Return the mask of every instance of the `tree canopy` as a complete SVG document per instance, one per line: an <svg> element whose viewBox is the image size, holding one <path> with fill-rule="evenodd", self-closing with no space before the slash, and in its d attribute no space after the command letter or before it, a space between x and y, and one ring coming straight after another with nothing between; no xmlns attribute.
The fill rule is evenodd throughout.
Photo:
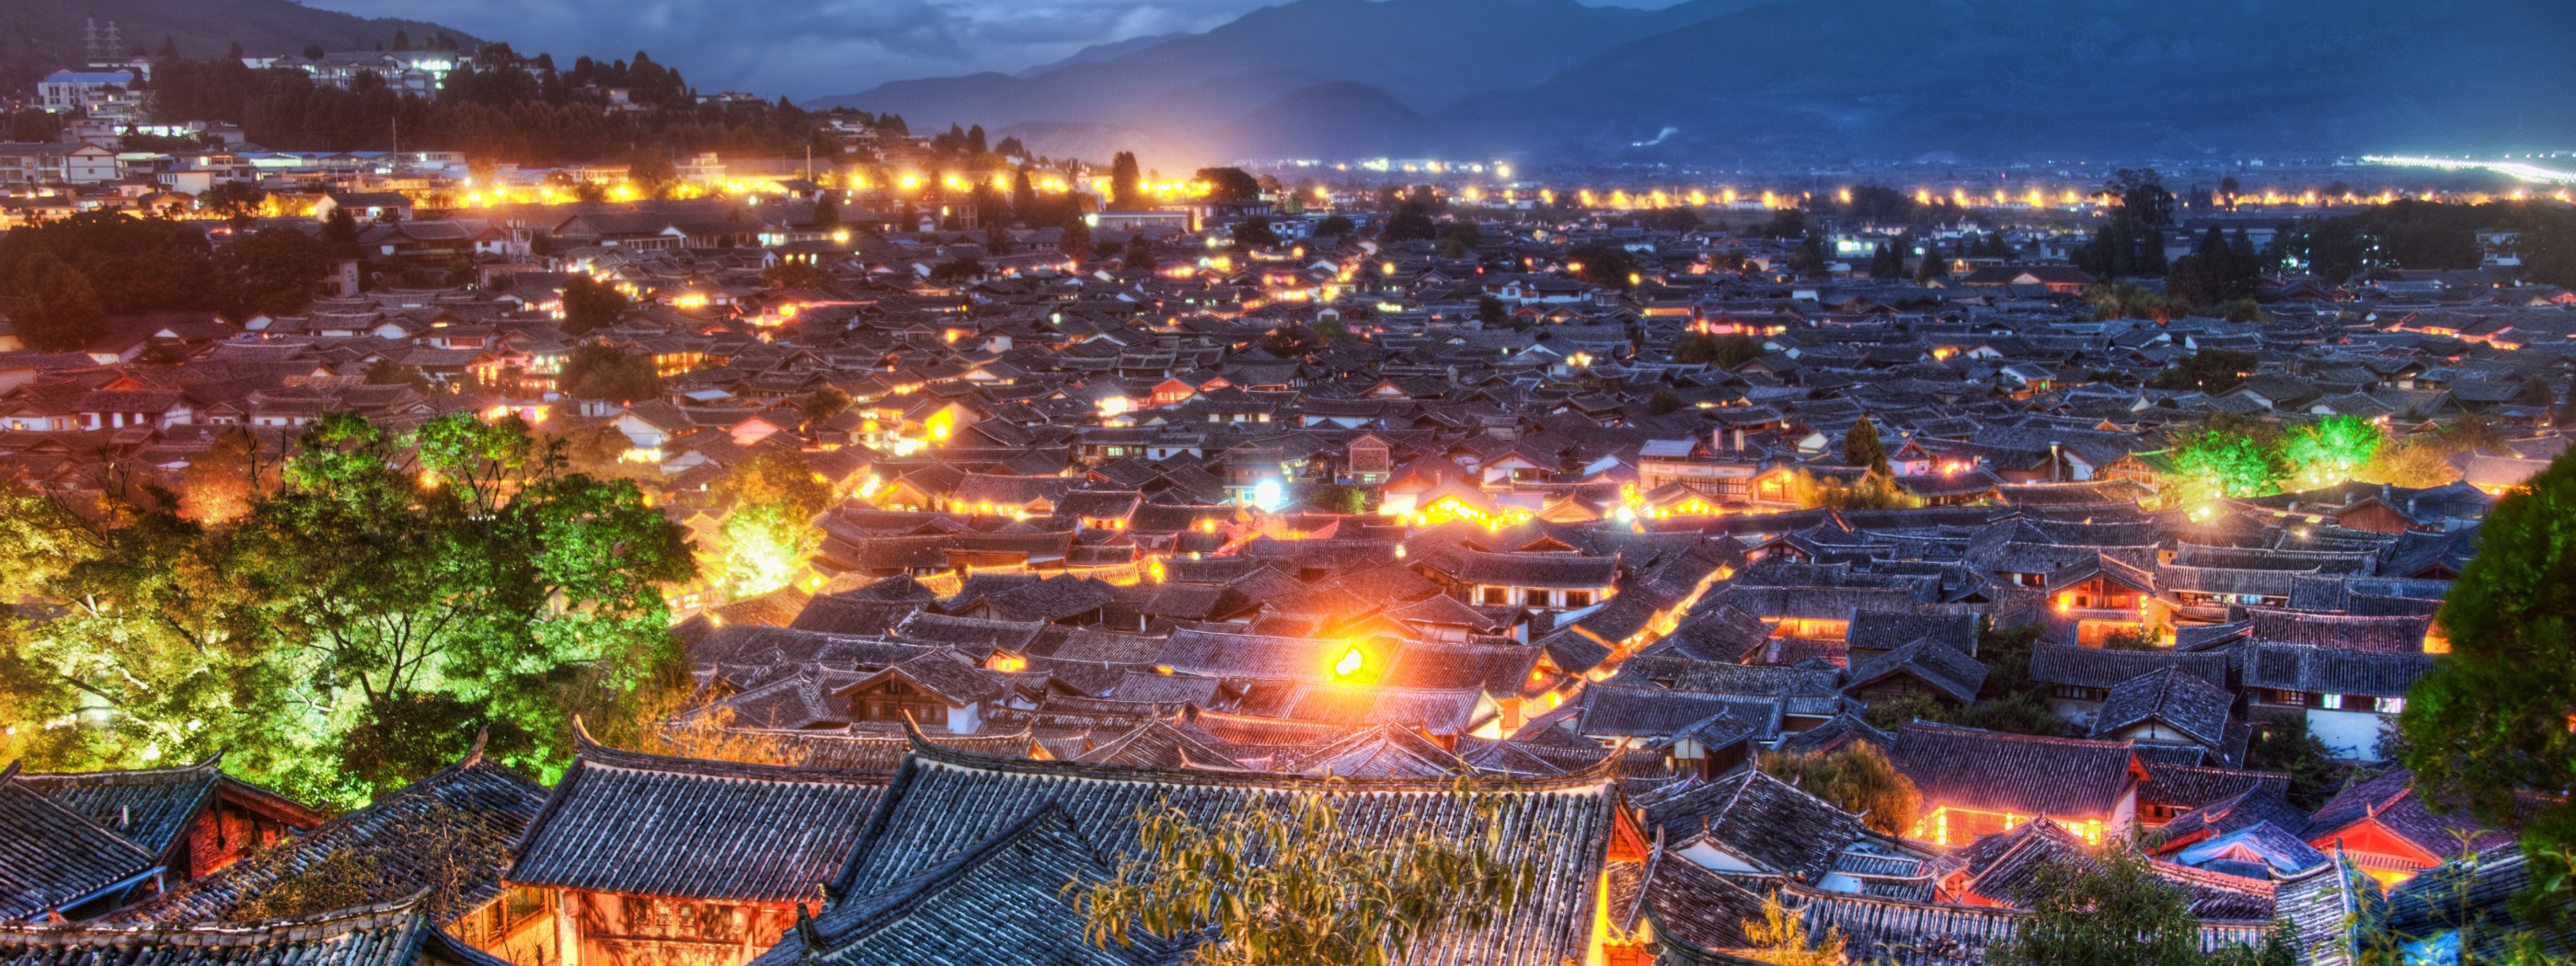
<svg viewBox="0 0 2576 966"><path fill-rule="evenodd" d="M1889 473L1889 464L1883 443L1874 424L1867 416L1863 414L1845 434L1844 447L1846 465L1867 468L1878 474Z"/></svg>
<svg viewBox="0 0 2576 966"><path fill-rule="evenodd" d="M1799 788L1843 810L1857 814L1871 828L1890 835L1905 835L1913 828L1922 810L1923 800L1914 783L1895 768L1880 749L1864 741L1833 752L1820 754L1766 753L1758 760L1761 771L1796 784Z"/></svg>
<svg viewBox="0 0 2576 966"><path fill-rule="evenodd" d="M613 285L581 274L568 275L561 295L565 332L575 335L585 334L594 329L614 325L621 318L629 304L628 298Z"/></svg>
<svg viewBox="0 0 2576 966"><path fill-rule="evenodd" d="M2253 353L2236 350L2209 348L2179 359L2148 382L2148 388L2172 390L2198 390L2214 394L2223 393L2242 385L2245 379L2256 370L2259 361Z"/></svg>
<svg viewBox="0 0 2576 966"><path fill-rule="evenodd" d="M2537 901L2547 894L2562 900L2576 889L2569 876L2576 861L2576 809L2562 795L2576 784L2576 733L2569 728L2576 691L2576 456L2562 455L2518 492L2499 501L2480 528L2477 549L2436 618L2452 646L2413 686L2399 720L2418 789L2432 789L2428 802L2464 801L2487 820L2520 819L2524 852L2533 865L2534 895L2525 897L2526 912L2566 904Z"/></svg>
<svg viewBox="0 0 2576 966"><path fill-rule="evenodd" d="M1262 190L1260 181L1238 167L1200 168L1196 173L1196 180L1209 185L1209 198L1216 201L1247 202L1259 200Z"/></svg>
<svg viewBox="0 0 2576 966"><path fill-rule="evenodd" d="M6 738L10 753L51 769L126 767L225 752L228 767L301 798L355 804L449 764L487 727L493 758L543 775L568 759L574 714L614 731L633 702L654 688L686 686L660 588L695 576L683 537L629 482L604 482L566 470L560 443L540 440L514 417L490 425L454 413L401 436L350 415L331 415L308 427L275 479L237 518L219 524L186 519L170 494L133 486L79 507L24 493L0 501L0 558L13 562L10 591L72 608L43 626L8 625L16 645L0 673L0 700L13 720L44 721L79 712L97 726L24 730Z"/></svg>

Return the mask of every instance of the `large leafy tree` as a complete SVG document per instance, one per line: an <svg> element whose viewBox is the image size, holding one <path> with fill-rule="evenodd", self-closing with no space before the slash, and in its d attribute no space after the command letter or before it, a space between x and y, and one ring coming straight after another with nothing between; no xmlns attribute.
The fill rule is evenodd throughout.
<svg viewBox="0 0 2576 966"><path fill-rule="evenodd" d="M567 277L562 294L563 326L567 332L577 335L617 323L629 305L627 297L613 285L578 274Z"/></svg>
<svg viewBox="0 0 2576 966"><path fill-rule="evenodd" d="M1235 167L1199 168L1195 179L1208 185L1209 196L1212 200L1246 202L1258 200L1262 192L1262 186L1258 180L1241 169Z"/></svg>
<svg viewBox="0 0 2576 966"><path fill-rule="evenodd" d="M2248 433L2224 429L2210 429L2195 433L2177 444L2172 455L2176 471L2168 481L2169 497L2178 503L2197 503L2220 497L2253 497L2277 492L2280 481L2287 476L2287 469L2274 449Z"/></svg>
<svg viewBox="0 0 2576 966"><path fill-rule="evenodd" d="M2565 907L2576 886L2576 809L2562 796L2576 778L2576 614L2576 457L2561 456L2517 493L2501 500L2479 530L2478 549L2437 617L2452 646L2411 689L2400 723L2418 788L2436 790L2427 800L2447 803L2461 799L2487 820L2521 819L2524 851L2535 867L2526 912Z"/></svg>
<svg viewBox="0 0 2576 966"><path fill-rule="evenodd" d="M723 528L725 546L720 569L725 590L734 598L753 596L787 586L821 537L812 519L833 502L832 490L793 449L762 449L735 466L721 485L719 494L732 503Z"/></svg>
<svg viewBox="0 0 2576 966"><path fill-rule="evenodd" d="M51 257L77 270L95 288L95 296L105 313L216 308L214 287L210 283L210 250L201 227L164 218L141 218L118 212L94 211L9 230L0 239L0 294L21 295L16 286L32 279L24 267L30 259Z"/></svg>
<svg viewBox="0 0 2576 966"><path fill-rule="evenodd" d="M331 268L325 244L297 229L273 228L252 233L223 247L213 255L212 268L221 309L239 318L258 313L285 315L302 312Z"/></svg>
<svg viewBox="0 0 2576 966"><path fill-rule="evenodd" d="M1860 417L1845 435L1844 445L1846 466L1869 468L1873 473L1884 474L1889 473L1889 464L1883 443L1873 422L1865 415Z"/></svg>
<svg viewBox="0 0 2576 966"><path fill-rule="evenodd" d="M78 269L47 253L40 253L20 263L21 280L15 288L19 297L12 313L13 331L27 347L52 352L76 351L100 335L104 309L91 280Z"/></svg>
<svg viewBox="0 0 2576 966"><path fill-rule="evenodd" d="M490 426L457 413L401 437L351 415L330 416L310 427L267 491L233 522L201 523L181 516L177 501L143 488L115 490L95 508L68 508L30 497L10 504L0 556L63 559L29 588L36 598L69 603L66 616L29 631L5 689L33 711L76 707L85 725L50 729L18 749L46 766L137 764L226 752L227 763L299 796L353 803L417 778L460 755L479 728L491 728L495 757L539 772L569 755L571 716L621 724L617 711L649 684L671 682L678 657L659 587L694 577L686 541L632 486L566 472L560 443L541 442L514 418Z"/></svg>

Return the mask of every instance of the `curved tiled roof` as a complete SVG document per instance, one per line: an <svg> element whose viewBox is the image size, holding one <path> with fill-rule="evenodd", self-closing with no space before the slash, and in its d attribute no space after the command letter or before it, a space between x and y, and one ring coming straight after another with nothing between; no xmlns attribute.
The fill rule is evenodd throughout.
<svg viewBox="0 0 2576 966"><path fill-rule="evenodd" d="M1891 762L1918 785L1927 806L1944 805L2015 814L2110 819L2139 768L2131 743L2031 736L1917 722L1902 727L1888 751Z"/></svg>
<svg viewBox="0 0 2576 966"><path fill-rule="evenodd" d="M278 879L310 869L335 852L347 849L370 849L398 895L401 883L414 882L426 887L431 870L417 868L398 846L410 825L442 808L457 811L500 837L516 837L529 825L545 802L546 790L507 767L484 759L479 746L460 761L361 810L339 816L294 839L292 850L281 863L239 863L107 917L117 921L200 922L226 918L241 901L258 895ZM471 888L454 897L454 908L471 908L501 893L501 869L495 868L478 875Z"/></svg>
<svg viewBox="0 0 2576 966"><path fill-rule="evenodd" d="M1329 784L1293 776L1163 769L985 756L919 741L870 821L833 890L839 895L867 897L937 867L1049 806L1061 809L1082 838L1103 851L1112 863L1136 849L1137 810L1167 803L1204 818L1230 813L1258 797L1341 795L1333 799L1352 828L1377 828L1397 815L1410 812L1458 835L1475 834L1476 804L1462 800L1449 780L1348 779ZM1438 937L1416 963L1551 966L1581 955L1591 932L1593 905L1616 800L1614 777L1598 768L1563 777L1537 778L1474 793L1497 809L1491 820L1502 823L1507 858L1535 863L1538 887L1511 908L1497 911L1493 924L1470 935Z"/></svg>
<svg viewBox="0 0 2576 966"><path fill-rule="evenodd" d="M83 903L144 876L154 868L157 855L50 799L21 775L15 762L0 771L0 919L30 919Z"/></svg>
<svg viewBox="0 0 2576 966"><path fill-rule="evenodd" d="M425 895L401 902L364 906L312 916L242 925L105 925L97 923L0 926L0 963L76 963L101 966L411 966L424 960L457 966L503 966L507 965L448 936L424 914Z"/></svg>
<svg viewBox="0 0 2576 966"><path fill-rule="evenodd" d="M723 762L620 751L586 742L577 758L519 842L508 880L514 884L681 898L784 902L810 899L847 857L862 823L885 789L889 773Z"/></svg>

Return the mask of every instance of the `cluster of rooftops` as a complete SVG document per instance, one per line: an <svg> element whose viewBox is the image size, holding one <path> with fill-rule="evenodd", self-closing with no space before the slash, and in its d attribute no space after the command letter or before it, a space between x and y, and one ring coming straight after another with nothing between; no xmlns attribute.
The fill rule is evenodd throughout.
<svg viewBox="0 0 2576 966"><path fill-rule="evenodd" d="M1461 829L1500 820L1543 884L1483 929L1428 941L1410 962L1725 961L1766 899L1907 963L1973 963L2026 920L2032 870L2146 830L2156 875L2188 893L2213 946L2296 923L2301 962L2354 963L2373 930L2430 922L2429 892L2465 880L2497 896L2522 874L2514 831L2429 807L2378 749L2380 728L2446 644L2431 621L2491 502L2566 448L2552 425L2576 321L2553 295L2522 289L2286 290L2268 322L2084 320L2066 292L1775 281L1703 262L1732 237L1599 233L1634 248L1649 276L1628 291L1568 279L1564 232L1443 255L1436 246L1316 239L1239 264L1204 258L1196 234L1147 239L1175 268L1065 271L1039 251L1008 275L929 281L959 250L872 242L810 253L832 281L787 291L755 284L777 250L585 246L553 266L609 281L640 299L613 323L573 336L557 317L565 274L523 271L470 291L389 291L322 301L297 317L131 317L79 354L0 353L0 459L31 484L76 489L104 462L175 473L234 426L283 441L320 413L352 409L399 426L458 409L565 433L612 426L670 519L715 540L723 475L763 449L795 451L834 491L817 548L789 587L739 601L676 588L700 699L656 750L585 745L552 789L475 755L361 811L330 817L201 765L0 780L0 913L11 958L154 948L211 960L515 962L1164 962L1169 946L1092 948L1062 891L1134 851L1136 808L1165 800L1216 817L1260 796L1318 796L1343 809L1419 808ZM2400 433L2475 415L2508 439L2456 462L2461 482L2422 488L2353 484L2180 507L2158 500L2172 430L2215 413L2289 422L2357 414ZM286 870L390 840L428 811L464 814L512 843L456 912L418 899L281 922L237 923L233 912ZM1923 792L1921 820L1892 834L1754 766L1764 752L1829 753L1869 744ZM2254 734L2295 723L2370 775L2301 808L2284 774L2247 768ZM1912 509L1799 509L1804 480L1854 480L1841 444L1867 418ZM654 399L550 399L565 357L588 341L652 357L662 377ZM2012 734L1933 722L1991 699L2002 661L2044 694L2056 734ZM2252 352L2259 371L2225 393L2131 385L2209 348ZM1694 335L1749 335L1762 351L1731 365L1673 358ZM1478 776L1495 809L1448 811L1458 777ZM2035 633L2026 655L1993 650L2012 628ZM1894 702L1930 711L1910 722L1869 711ZM1337 323L1346 338L1298 340L1310 323ZM421 378L369 382L389 362ZM276 844L292 861L237 861Z"/></svg>
<svg viewBox="0 0 2576 966"><path fill-rule="evenodd" d="M1261 796L1312 795L1347 810L1460 808L1441 823L1504 822L1543 884L1485 929L1430 941L1409 961L1562 963L1590 956L1724 962L1771 897L1808 922L1913 963L1975 963L2023 922L2036 869L2144 831L2155 874L2188 894L2210 945L2248 942L2292 921L2304 962L2354 963L2373 930L2415 915L2461 875L2501 897L2521 868L2515 832L2427 806L2402 770L2368 771L2314 809L2292 805L2289 775L2244 768L2249 730L2296 718L2354 760L2442 645L2429 621L2475 530L2345 528L2416 495L2375 487L2307 493L2298 507L2243 500L2215 518L2141 510L2128 484L2021 485L2014 504L1725 515L1686 531L1532 521L1402 526L1316 513L1178 515L1124 533L1193 542L1132 583L1073 573L837 573L821 587L708 608L677 628L697 664L701 700L656 754L589 743L551 790L475 755L367 809L332 818L222 774L219 761L161 771L7 776L0 793L12 889L0 946L294 947L337 962L400 940L413 956L461 963L619 961L1162 962L1170 946L1092 948L1061 887L1103 874L1134 849L1137 808L1169 800L1211 818ZM282 923L233 923L231 913L280 874L383 839L437 807L469 816L512 843L453 913L434 918L424 899ZM1988 626L2037 628L2027 668L2064 724L2055 736L1866 718L1884 700L1970 705L1991 675ZM1895 835L1754 766L1762 752L1829 753L1867 743L1921 789L1923 818ZM924 527L944 515L841 510L834 540L937 536L921 559L1013 553L978 541L1032 534ZM1482 603L1481 588L1561 591L1580 585L1599 601ZM2101 647L2101 624L2146 634L2143 649ZM1462 775L1496 804L1481 814L1454 799ZM239 863L244 851L274 842L296 861ZM684 756L723 746L753 762Z"/></svg>

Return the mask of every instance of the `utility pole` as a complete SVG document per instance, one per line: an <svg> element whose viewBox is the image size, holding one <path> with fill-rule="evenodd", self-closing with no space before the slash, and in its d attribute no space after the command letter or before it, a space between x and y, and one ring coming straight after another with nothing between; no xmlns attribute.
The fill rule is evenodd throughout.
<svg viewBox="0 0 2576 966"><path fill-rule="evenodd" d="M400 164L398 117L389 117L389 127L391 143L389 152L391 156L389 174L397 172Z"/></svg>

